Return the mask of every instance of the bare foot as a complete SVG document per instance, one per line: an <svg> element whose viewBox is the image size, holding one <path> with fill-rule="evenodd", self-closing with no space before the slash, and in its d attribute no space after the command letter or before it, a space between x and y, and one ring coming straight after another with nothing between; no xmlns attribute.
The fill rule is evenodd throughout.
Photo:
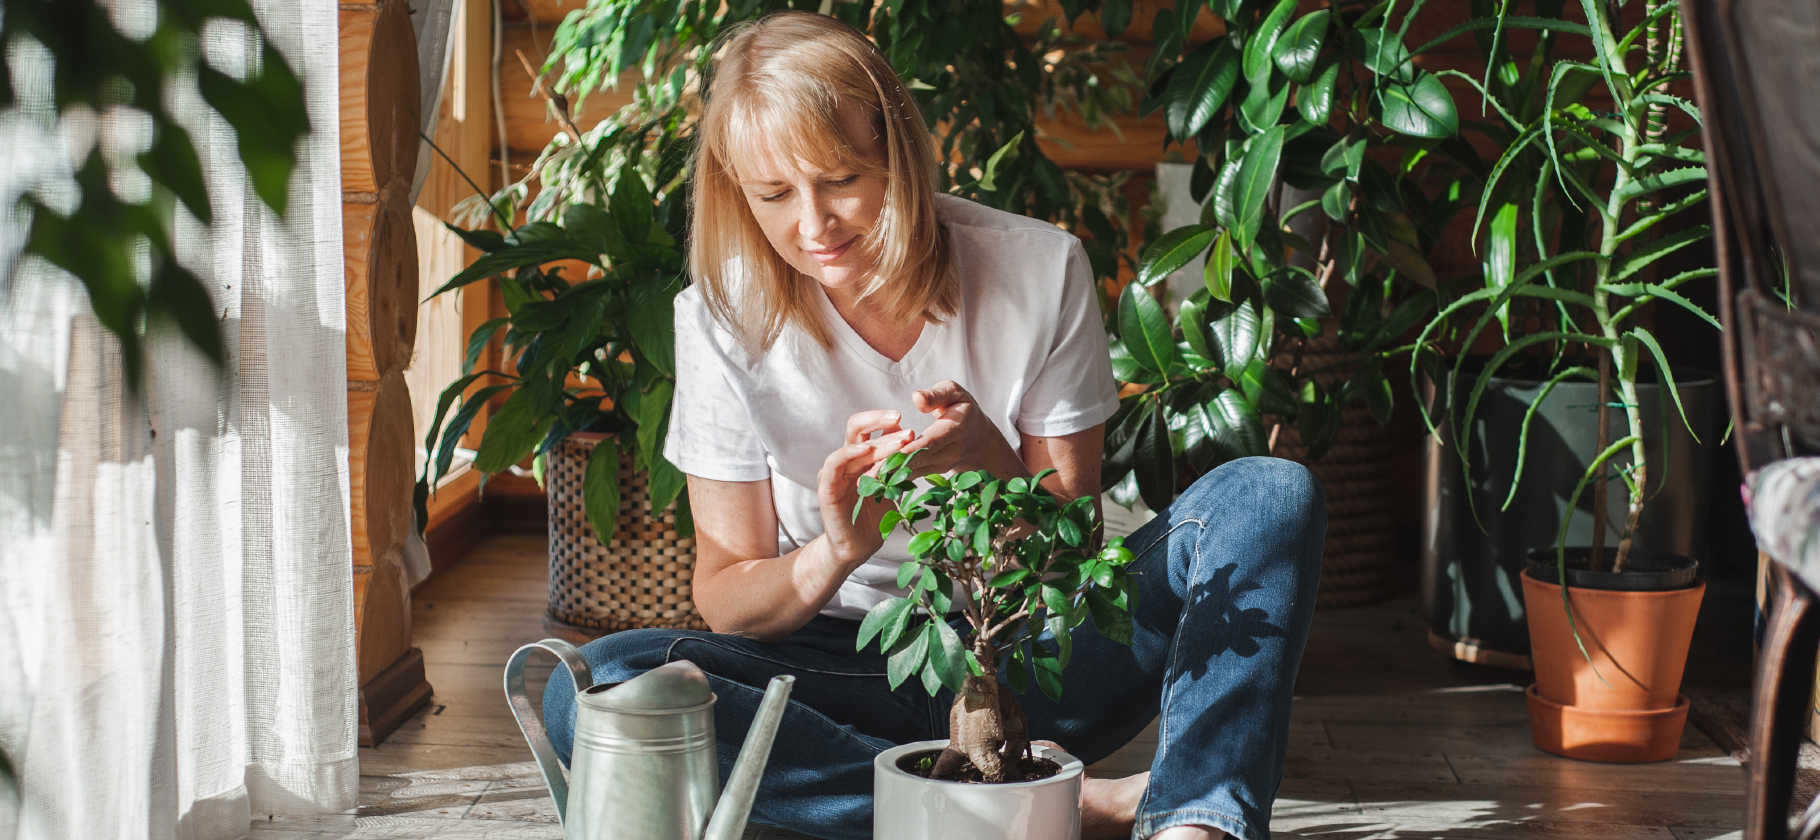
<svg viewBox="0 0 1820 840"><path fill-rule="evenodd" d="M1083 777L1080 798L1082 840L1123 840L1130 837L1135 824L1138 805L1148 783L1149 772L1120 779L1099 779Z"/></svg>
<svg viewBox="0 0 1820 840"><path fill-rule="evenodd" d="M1221 830L1203 826L1177 826L1165 830L1153 836L1150 840L1221 840L1229 836Z"/></svg>

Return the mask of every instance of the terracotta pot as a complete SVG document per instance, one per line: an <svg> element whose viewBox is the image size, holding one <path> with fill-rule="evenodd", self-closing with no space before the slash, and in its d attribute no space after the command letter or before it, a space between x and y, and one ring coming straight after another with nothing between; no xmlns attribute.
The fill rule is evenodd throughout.
<svg viewBox="0 0 1820 840"><path fill-rule="evenodd" d="M1536 677L1529 699L1534 744L1545 751L1587 760L1633 762L1665 760L1675 754L1688 707L1678 691L1705 586L1697 580L1693 586L1663 591L1629 591L1568 587L1574 625L1570 626L1559 585L1538 579L1529 569L1521 574ZM1574 638L1575 626L1586 648L1583 655Z"/></svg>

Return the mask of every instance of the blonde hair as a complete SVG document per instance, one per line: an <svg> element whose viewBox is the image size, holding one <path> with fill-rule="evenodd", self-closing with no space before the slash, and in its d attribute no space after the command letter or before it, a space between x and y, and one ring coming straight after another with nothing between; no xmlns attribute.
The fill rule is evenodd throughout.
<svg viewBox="0 0 1820 840"><path fill-rule="evenodd" d="M861 245L873 258L874 272L861 290L862 299L874 297L888 318L906 323L920 317L936 323L957 311L959 292L952 270L950 237L936 219L937 170L934 145L916 104L891 66L864 34L828 16L787 10L734 26L724 37L699 126L693 169L693 214L689 238L689 264L711 316L753 349L768 350L788 325L798 327L827 349L833 340L814 300L813 279L802 275L771 247L738 185L738 164L755 150L769 144L785 162L800 158L825 167L887 177L883 210ZM866 108L875 131L883 137L888 159L882 171L843 130L837 112L841 106ZM734 270L745 275L735 289Z"/></svg>

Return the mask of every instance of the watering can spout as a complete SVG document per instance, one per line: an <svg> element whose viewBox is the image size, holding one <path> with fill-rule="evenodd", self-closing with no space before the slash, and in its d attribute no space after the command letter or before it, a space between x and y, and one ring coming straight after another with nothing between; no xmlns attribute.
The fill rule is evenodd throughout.
<svg viewBox="0 0 1820 840"><path fill-rule="evenodd" d="M702 840L740 840L746 825L764 767L767 762L795 677L786 675L773 678L768 686L728 781L728 785L715 808Z"/></svg>

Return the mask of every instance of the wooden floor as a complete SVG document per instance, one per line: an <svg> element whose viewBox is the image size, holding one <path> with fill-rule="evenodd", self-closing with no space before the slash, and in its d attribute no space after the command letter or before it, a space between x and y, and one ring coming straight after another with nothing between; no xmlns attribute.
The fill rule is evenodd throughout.
<svg viewBox="0 0 1820 840"><path fill-rule="evenodd" d="M1601 840L1713 840L1742 837L1744 777L1738 764L1691 725L1674 761L1644 766L1601 765L1551 757L1532 748L1520 683L1526 675L1455 664L1429 649L1414 597L1388 604L1318 613L1298 685L1288 762L1272 822L1277 837L1366 838L1597 838ZM415 639L426 656L435 702L378 748L363 749L359 812L318 820L256 822L252 835L263 840L322 838L522 840L560 837L553 808L501 696L501 672L507 656L520 644L541 639L546 580L545 544L540 536L494 536L415 596ZM1155 729L1088 772L1118 777L1149 768ZM540 662L531 673L534 697L550 674L551 665ZM797 834L753 830L748 839L784 840Z"/></svg>

